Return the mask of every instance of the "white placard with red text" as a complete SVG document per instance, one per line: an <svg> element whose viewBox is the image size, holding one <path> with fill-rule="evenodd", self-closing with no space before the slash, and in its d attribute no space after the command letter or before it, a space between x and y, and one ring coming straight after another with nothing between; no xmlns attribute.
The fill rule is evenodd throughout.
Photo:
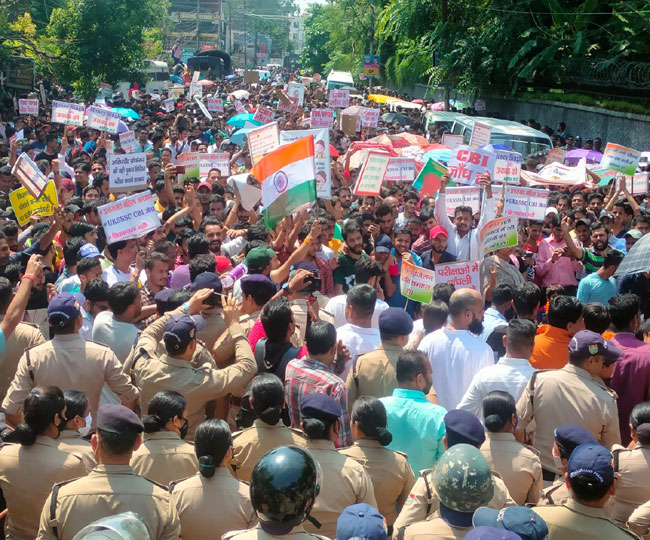
<svg viewBox="0 0 650 540"><path fill-rule="evenodd" d="M269 123L273 121L274 115L273 111L271 109L264 107L258 107L254 115L253 120L259 122L264 125Z"/></svg>
<svg viewBox="0 0 650 540"><path fill-rule="evenodd" d="M87 123L87 127L96 129L114 134L118 134L118 126L122 116L118 113L90 105L89 109Z"/></svg>
<svg viewBox="0 0 650 540"><path fill-rule="evenodd" d="M161 226L158 214L155 208L152 194L148 191L135 194L108 204L98 207L98 213L105 232L107 244L111 244L123 240L136 239Z"/></svg>
<svg viewBox="0 0 650 540"><path fill-rule="evenodd" d="M208 111L221 113L224 112L223 102L220 98L212 97L207 99L207 107Z"/></svg>
<svg viewBox="0 0 650 540"><path fill-rule="evenodd" d="M451 158L448 165L448 173L453 181L457 183L471 185L476 184L478 175L489 172L493 169L494 157L494 153L485 150L474 148L465 145L461 145L452 150Z"/></svg>
<svg viewBox="0 0 650 540"><path fill-rule="evenodd" d="M348 108L350 100L349 90L332 89L329 93L329 107L334 108Z"/></svg>
<svg viewBox="0 0 650 540"><path fill-rule="evenodd" d="M39 99L19 99L19 114L23 115L27 115L38 116L39 114Z"/></svg>
<svg viewBox="0 0 650 540"><path fill-rule="evenodd" d="M230 176L230 156L226 153L206 153L204 154L199 154L199 159L200 177L205 178L207 177L211 169L218 169L223 177L227 177Z"/></svg>
<svg viewBox="0 0 650 540"><path fill-rule="evenodd" d="M491 128L490 126L476 122L475 122L470 140L470 146L477 148L490 144Z"/></svg>
<svg viewBox="0 0 650 540"><path fill-rule="evenodd" d="M55 123L59 123L67 125L71 125L79 127L83 126L84 121L85 109L84 105L80 104L57 101L52 101L52 112L51 121Z"/></svg>
<svg viewBox="0 0 650 540"><path fill-rule="evenodd" d="M435 264L435 284L446 283L450 283L454 285L456 289L463 288L469 288L480 291L480 265L479 261L463 261L465 262L442 263Z"/></svg>
<svg viewBox="0 0 650 540"><path fill-rule="evenodd" d="M333 110L329 109L312 109L310 117L310 128L312 129L325 128L329 129L333 127L334 123L334 114Z"/></svg>
<svg viewBox="0 0 650 540"><path fill-rule="evenodd" d="M362 127L366 127L375 128L378 126L379 116L379 109L369 108L363 108L361 111L361 121Z"/></svg>

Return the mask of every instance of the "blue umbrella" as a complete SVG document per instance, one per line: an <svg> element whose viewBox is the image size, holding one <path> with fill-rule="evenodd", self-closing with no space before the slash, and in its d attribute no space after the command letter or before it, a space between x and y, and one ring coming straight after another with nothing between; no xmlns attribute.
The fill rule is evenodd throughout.
<svg viewBox="0 0 650 540"><path fill-rule="evenodd" d="M259 126L263 125L260 122L253 120L255 114L251 113L241 113L232 117L226 124L232 127L242 127L248 122L254 123L255 125Z"/></svg>
<svg viewBox="0 0 650 540"><path fill-rule="evenodd" d="M175 75L170 75L170 80L175 83L184 85L184 81L182 78L182 77Z"/></svg>
<svg viewBox="0 0 650 540"><path fill-rule="evenodd" d="M244 146L244 139L248 133L255 128L242 128L232 134L230 138L230 142L239 146Z"/></svg>
<svg viewBox="0 0 650 540"><path fill-rule="evenodd" d="M224 78L227 80L233 80L238 78L237 75L228 75Z"/></svg>
<svg viewBox="0 0 650 540"><path fill-rule="evenodd" d="M428 159L432 159L439 162L444 162L445 164L450 161L451 157L452 149L436 149L425 153L421 158L422 162L427 163Z"/></svg>
<svg viewBox="0 0 650 540"><path fill-rule="evenodd" d="M122 117L136 120L140 119L140 117L138 113L132 109L126 108L113 108L112 110L115 112L119 113Z"/></svg>

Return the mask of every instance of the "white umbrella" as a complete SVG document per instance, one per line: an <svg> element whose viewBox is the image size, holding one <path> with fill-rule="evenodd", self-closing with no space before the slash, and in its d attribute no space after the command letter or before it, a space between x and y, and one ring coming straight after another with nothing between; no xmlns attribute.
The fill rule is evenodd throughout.
<svg viewBox="0 0 650 540"><path fill-rule="evenodd" d="M235 97L237 99L248 99L250 95L248 91L244 90L236 90L231 93L231 95Z"/></svg>

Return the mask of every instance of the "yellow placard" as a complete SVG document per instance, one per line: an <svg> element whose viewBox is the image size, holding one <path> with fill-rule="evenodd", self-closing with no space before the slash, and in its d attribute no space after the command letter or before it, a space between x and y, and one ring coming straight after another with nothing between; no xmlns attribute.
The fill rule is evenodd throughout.
<svg viewBox="0 0 650 540"><path fill-rule="evenodd" d="M17 219L20 226L27 224L31 215L36 212L43 216L49 216L53 214L58 202L56 187L54 181L49 181L41 197L37 200L32 196L26 188L22 187L9 193L9 199Z"/></svg>

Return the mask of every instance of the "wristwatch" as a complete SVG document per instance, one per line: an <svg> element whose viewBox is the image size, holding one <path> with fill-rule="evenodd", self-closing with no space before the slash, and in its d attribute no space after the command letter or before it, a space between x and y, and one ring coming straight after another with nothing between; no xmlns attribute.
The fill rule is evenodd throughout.
<svg viewBox="0 0 650 540"><path fill-rule="evenodd" d="M282 292L287 295L288 295L292 292L290 290L289 283L287 282L282 285Z"/></svg>
<svg viewBox="0 0 650 540"><path fill-rule="evenodd" d="M181 309L184 313L189 314L190 312L190 305L187 301L182 304Z"/></svg>

